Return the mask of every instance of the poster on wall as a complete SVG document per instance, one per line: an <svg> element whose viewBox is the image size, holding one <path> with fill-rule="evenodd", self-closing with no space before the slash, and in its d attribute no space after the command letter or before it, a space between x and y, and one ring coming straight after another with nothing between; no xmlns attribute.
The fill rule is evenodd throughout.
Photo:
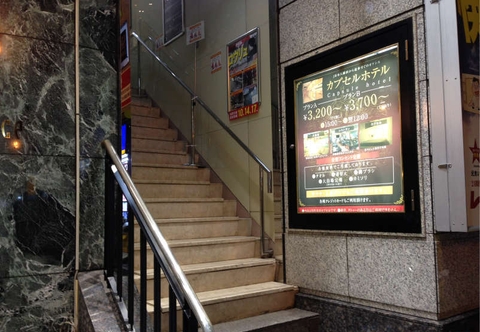
<svg viewBox="0 0 480 332"><path fill-rule="evenodd" d="M179 37L183 34L185 30L184 19L184 4L183 0L162 0L163 28L164 46L170 43Z"/></svg>
<svg viewBox="0 0 480 332"><path fill-rule="evenodd" d="M297 148L297 214L319 213L405 213L403 178L399 73L398 44L394 44L326 69L300 78L294 81L296 134Z"/></svg>
<svg viewBox="0 0 480 332"><path fill-rule="evenodd" d="M480 146L479 131L480 111L479 88L479 63L480 59L479 54L479 5L478 1L457 0L457 14L458 34L461 80L463 134L465 173L466 178L467 220L469 227L479 227L480 194L479 192L480 166Z"/></svg>
<svg viewBox="0 0 480 332"><path fill-rule="evenodd" d="M259 62L259 28L255 28L231 42L227 45L228 73L228 88L229 98L228 107L229 119L233 120L259 113L260 98L259 87L260 81L259 77L260 73Z"/></svg>
<svg viewBox="0 0 480 332"><path fill-rule="evenodd" d="M222 68L222 52L220 51L211 56L210 58L211 68L211 74L215 73L221 70Z"/></svg>

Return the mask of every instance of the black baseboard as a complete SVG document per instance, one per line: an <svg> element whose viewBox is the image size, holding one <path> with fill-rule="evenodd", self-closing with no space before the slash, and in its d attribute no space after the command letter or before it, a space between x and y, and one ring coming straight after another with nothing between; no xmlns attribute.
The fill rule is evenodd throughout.
<svg viewBox="0 0 480 332"><path fill-rule="evenodd" d="M441 321L432 320L373 308L345 302L333 300L306 294L299 293L296 297L296 308L310 311L320 314L320 319L318 330L320 332L381 332L385 331L392 332L479 332L479 309Z"/></svg>

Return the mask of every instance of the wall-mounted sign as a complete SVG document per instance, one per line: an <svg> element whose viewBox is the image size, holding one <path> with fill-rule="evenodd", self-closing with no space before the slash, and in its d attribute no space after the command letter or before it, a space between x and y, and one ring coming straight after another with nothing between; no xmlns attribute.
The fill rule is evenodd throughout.
<svg viewBox="0 0 480 332"><path fill-rule="evenodd" d="M184 4L183 0L162 0L163 26L164 41L164 45L166 45L179 37L183 34L185 30L184 21Z"/></svg>
<svg viewBox="0 0 480 332"><path fill-rule="evenodd" d="M255 28L231 42L227 45L228 73L228 84L229 100L228 107L229 119L232 120L259 113L260 98L259 86L260 84L259 51L258 47L259 43L259 28Z"/></svg>
<svg viewBox="0 0 480 332"><path fill-rule="evenodd" d="M298 213L405 212L402 172L401 137L400 133L399 74L398 58L399 46L395 44L375 51L325 70L294 80L297 145L304 147L297 149L298 180L297 184L299 196L297 204Z"/></svg>
<svg viewBox="0 0 480 332"><path fill-rule="evenodd" d="M294 201L290 201L291 228L299 219L301 228L401 231L409 232L419 231L420 221L415 224L402 224L412 212L418 214L418 184L416 167L416 153L415 132L415 111L408 97L413 95L413 85L406 84L412 77L413 64L408 61L406 44L410 41L406 35L409 25L404 24L402 29L387 29L385 33L365 38L349 46L343 46L315 59L310 59L286 70L286 83L292 95L287 95L287 126L290 126L287 145L294 147L288 154L289 185L292 189ZM394 217L378 217L387 214ZM309 226L307 220L313 223ZM415 171L411 174L412 166Z"/></svg>
<svg viewBox="0 0 480 332"><path fill-rule="evenodd" d="M196 42L204 39L205 37L205 32L204 21L200 22L188 27L187 30L186 37L186 41L187 45L189 45Z"/></svg>
<svg viewBox="0 0 480 332"><path fill-rule="evenodd" d="M121 108L123 109L129 105L131 104L131 67L132 66L128 65L126 67L122 69L121 74Z"/></svg>

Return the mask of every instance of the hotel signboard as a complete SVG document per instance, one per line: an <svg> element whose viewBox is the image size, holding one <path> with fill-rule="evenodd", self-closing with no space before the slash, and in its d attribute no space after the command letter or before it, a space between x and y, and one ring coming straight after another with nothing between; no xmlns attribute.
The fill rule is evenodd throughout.
<svg viewBox="0 0 480 332"><path fill-rule="evenodd" d="M287 156L289 187L289 215L291 228L310 228L315 229L402 232L420 232L418 174L413 73L413 56L408 46L412 42L410 21L405 21L286 68L285 75L286 92Z"/></svg>

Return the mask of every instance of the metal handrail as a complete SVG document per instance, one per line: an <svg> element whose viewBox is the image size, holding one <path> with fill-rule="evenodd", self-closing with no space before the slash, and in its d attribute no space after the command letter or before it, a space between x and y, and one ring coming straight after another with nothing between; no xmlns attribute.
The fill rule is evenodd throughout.
<svg viewBox="0 0 480 332"><path fill-rule="evenodd" d="M272 193L272 172L248 146L244 144L232 130L227 126L223 122L200 97L199 97L184 83L182 79L177 76L168 66L165 62L160 59L142 40L136 32L132 32L131 34L164 68L190 95L193 101L194 101L201 105L209 114L240 146L252 159L256 161L260 168L260 196L261 202L260 207L261 229L262 227L261 236L261 243L262 257L271 256L273 252L265 250L264 227L264 212L263 199L264 195L263 188L263 175L262 170L267 173L267 189L268 193ZM139 67L137 71L141 71Z"/></svg>
<svg viewBox="0 0 480 332"><path fill-rule="evenodd" d="M180 304L187 302L192 311L197 319L200 326L204 332L214 332L213 327L204 309L172 252L165 239L161 233L154 219L151 215L131 179L122 164L109 139L102 141L102 145L113 163L112 170L116 177L119 175L123 183L119 182L122 189L146 235L150 239L149 244L156 257L160 257L162 261L162 265L166 277L170 283Z"/></svg>

